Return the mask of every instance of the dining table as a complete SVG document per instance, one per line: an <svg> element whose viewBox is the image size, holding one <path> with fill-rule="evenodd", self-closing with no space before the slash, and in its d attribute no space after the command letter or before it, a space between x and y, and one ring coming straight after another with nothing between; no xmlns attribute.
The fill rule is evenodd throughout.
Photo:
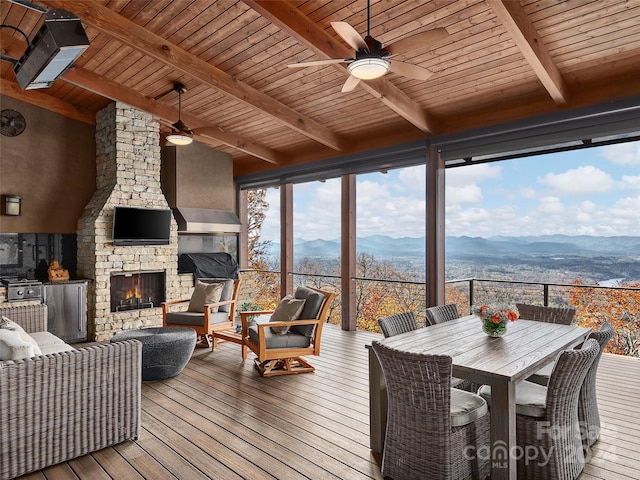
<svg viewBox="0 0 640 480"><path fill-rule="evenodd" d="M403 351L428 354L447 355L452 357L452 375L475 383L490 385L492 390L490 410L491 418L491 480L516 479L517 446L516 441L516 404L515 399L516 385L547 364L554 361L560 352L583 343L591 331L587 328L522 319L508 323L506 335L492 338L483 332L481 320L473 314L449 321L378 340L386 346ZM386 392L381 369L373 349L369 349L371 449L380 453L383 449L384 433L386 422Z"/></svg>

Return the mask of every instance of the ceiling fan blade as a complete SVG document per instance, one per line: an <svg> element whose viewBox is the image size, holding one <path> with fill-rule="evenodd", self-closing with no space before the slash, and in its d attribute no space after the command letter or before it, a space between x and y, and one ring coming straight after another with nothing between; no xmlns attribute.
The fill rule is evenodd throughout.
<svg viewBox="0 0 640 480"><path fill-rule="evenodd" d="M330 59L310 61L299 62L287 65L288 68L293 68L313 66L318 66L332 64L342 63L351 61L354 59L348 58L344 59Z"/></svg>
<svg viewBox="0 0 640 480"><path fill-rule="evenodd" d="M331 22L331 24L338 35L348 44L357 51L367 48L367 44L362 37L351 25L346 22L342 21Z"/></svg>
<svg viewBox="0 0 640 480"><path fill-rule="evenodd" d="M445 28L438 28L413 35L399 40L390 45L385 47L385 49L395 55L402 54L409 54L415 51L423 50L432 46L433 44L448 38L449 34Z"/></svg>
<svg viewBox="0 0 640 480"><path fill-rule="evenodd" d="M391 64L390 71L397 74L413 79L424 81L431 77L434 74L428 69L411 64L394 60L390 62Z"/></svg>
<svg viewBox="0 0 640 480"><path fill-rule="evenodd" d="M360 81L361 80L351 75L350 74L340 91L344 93L353 91L356 88Z"/></svg>

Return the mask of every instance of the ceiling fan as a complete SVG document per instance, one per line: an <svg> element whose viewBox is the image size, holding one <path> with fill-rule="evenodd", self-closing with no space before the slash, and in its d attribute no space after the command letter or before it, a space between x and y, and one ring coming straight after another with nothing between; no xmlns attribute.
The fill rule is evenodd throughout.
<svg viewBox="0 0 640 480"><path fill-rule="evenodd" d="M172 89L155 97L155 101L174 91L178 93L178 120L171 125L172 129L171 134L166 137L167 141L175 145L190 145L193 141L193 133L181 119L181 98L182 94L186 93L187 89L185 85L179 82L175 82Z"/></svg>
<svg viewBox="0 0 640 480"><path fill-rule="evenodd" d="M423 81L429 78L433 73L426 68L396 60L389 61L392 56L408 53L416 49L424 47L447 38L449 34L445 28L437 28L403 38L383 48L381 43L370 35L370 0L367 0L367 35L363 38L349 23L342 21L331 22L331 26L340 37L355 50L355 57L349 58L339 58L301 62L286 65L291 68L314 66L342 63L348 63L347 70L350 75L342 88L342 92L349 92L355 89L360 80L371 80L381 77L390 71L409 78Z"/></svg>

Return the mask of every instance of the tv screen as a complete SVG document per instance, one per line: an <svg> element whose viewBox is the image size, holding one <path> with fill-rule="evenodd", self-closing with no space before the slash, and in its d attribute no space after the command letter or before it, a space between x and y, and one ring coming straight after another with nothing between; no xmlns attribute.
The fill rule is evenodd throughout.
<svg viewBox="0 0 640 480"><path fill-rule="evenodd" d="M171 214L171 209L154 209L117 206L114 208L113 229L112 234L113 244L117 246L130 245L166 245L170 243Z"/></svg>

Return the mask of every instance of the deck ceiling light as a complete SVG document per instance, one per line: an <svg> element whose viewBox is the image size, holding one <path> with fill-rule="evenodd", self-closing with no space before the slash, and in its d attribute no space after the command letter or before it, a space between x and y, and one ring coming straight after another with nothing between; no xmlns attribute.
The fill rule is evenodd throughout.
<svg viewBox="0 0 640 480"><path fill-rule="evenodd" d="M370 57L366 58L360 58L350 63L347 68L348 72L355 77L362 80L370 80L382 77L384 75L389 71L390 66L390 62L378 57Z"/></svg>
<svg viewBox="0 0 640 480"><path fill-rule="evenodd" d="M181 95L187 91L187 90L184 84L176 82L173 89L178 93L179 119L172 126L172 133L166 137L167 141L175 145L182 146L191 144L193 141L192 137L193 133L181 120Z"/></svg>

